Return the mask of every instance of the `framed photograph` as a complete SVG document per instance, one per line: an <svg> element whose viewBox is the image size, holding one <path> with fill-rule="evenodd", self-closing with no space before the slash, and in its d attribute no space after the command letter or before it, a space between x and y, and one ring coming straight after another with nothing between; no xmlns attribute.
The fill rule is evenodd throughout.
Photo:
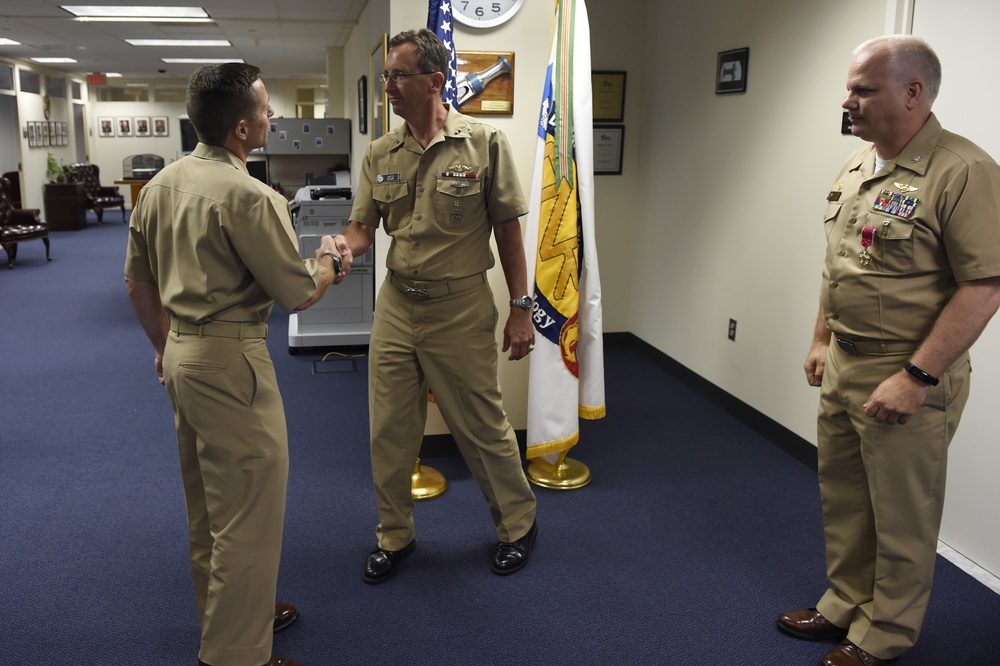
<svg viewBox="0 0 1000 666"><path fill-rule="evenodd" d="M28 138L28 143L29 147L37 147L36 128L36 122L27 122Z"/></svg>
<svg viewBox="0 0 1000 666"><path fill-rule="evenodd" d="M164 116L152 117L152 135L156 137L167 137L169 134L168 118Z"/></svg>
<svg viewBox="0 0 1000 666"><path fill-rule="evenodd" d="M593 118L594 122L623 122L626 84L626 71L592 71L592 78Z"/></svg>
<svg viewBox="0 0 1000 666"><path fill-rule="evenodd" d="M718 53L716 76L716 94L740 92L745 92L747 87L747 80L749 53L749 48L742 48Z"/></svg>
<svg viewBox="0 0 1000 666"><path fill-rule="evenodd" d="M358 126L360 134L367 134L368 130L367 124L368 116L368 76L362 75L358 81Z"/></svg>
<svg viewBox="0 0 1000 666"><path fill-rule="evenodd" d="M457 51L457 95L461 112L465 114L479 114L512 115L514 98L514 52L476 51Z"/></svg>
<svg viewBox="0 0 1000 666"><path fill-rule="evenodd" d="M49 124L48 121L40 121L41 131L41 146L45 147L50 146Z"/></svg>
<svg viewBox="0 0 1000 666"><path fill-rule="evenodd" d="M137 137L146 137L150 136L150 121L149 117L133 117L133 124L134 135Z"/></svg>
<svg viewBox="0 0 1000 666"><path fill-rule="evenodd" d="M593 126L594 170L595 175L621 175L622 169L625 125L595 125Z"/></svg>
<svg viewBox="0 0 1000 666"><path fill-rule="evenodd" d="M132 122L131 117L117 117L117 136L122 137L132 137Z"/></svg>
<svg viewBox="0 0 1000 666"><path fill-rule="evenodd" d="M111 137L115 136L114 127L114 119L111 117L98 117L98 136L103 137Z"/></svg>
<svg viewBox="0 0 1000 666"><path fill-rule="evenodd" d="M370 117L372 125L372 140L376 139L388 132L388 105L387 98L383 84L376 79L377 75L384 71L387 54L387 35L383 34L373 47L370 57L370 69L371 93L369 97L370 101Z"/></svg>

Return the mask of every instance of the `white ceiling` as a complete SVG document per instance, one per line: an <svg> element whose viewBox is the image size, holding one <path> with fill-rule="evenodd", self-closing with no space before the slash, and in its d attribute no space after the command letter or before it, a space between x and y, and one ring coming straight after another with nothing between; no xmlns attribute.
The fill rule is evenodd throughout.
<svg viewBox="0 0 1000 666"><path fill-rule="evenodd" d="M81 4L80 0L1 0L0 5L0 37L20 42L20 46L0 46L0 56L26 61L33 57L71 57L79 62L66 64L47 64L43 67L75 74L117 72L125 77L152 80L159 78L188 78L198 65L163 63L161 57L238 57L261 68L264 78L326 78L326 52L328 47L344 46L368 0L184 0L172 4L203 7L215 23L79 22L59 6ZM232 47L135 47L123 40L132 39L229 39ZM98 0L103 5L169 5L165 0Z"/></svg>

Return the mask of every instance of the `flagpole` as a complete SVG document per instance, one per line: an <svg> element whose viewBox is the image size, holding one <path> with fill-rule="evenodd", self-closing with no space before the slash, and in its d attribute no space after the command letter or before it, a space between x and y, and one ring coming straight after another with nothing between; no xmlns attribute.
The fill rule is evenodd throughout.
<svg viewBox="0 0 1000 666"><path fill-rule="evenodd" d="M447 480L439 471L433 468L422 466L419 457L415 464L414 470L411 477L411 493L414 500L422 500L431 499L444 493L447 488Z"/></svg>

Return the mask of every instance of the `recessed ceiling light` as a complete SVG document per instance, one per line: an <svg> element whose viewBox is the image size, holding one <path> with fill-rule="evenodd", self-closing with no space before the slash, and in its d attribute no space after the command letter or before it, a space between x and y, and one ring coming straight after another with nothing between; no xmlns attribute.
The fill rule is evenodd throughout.
<svg viewBox="0 0 1000 666"><path fill-rule="evenodd" d="M235 63L244 63L244 60L240 58L161 58L162 61L168 63L195 64L212 64Z"/></svg>
<svg viewBox="0 0 1000 666"><path fill-rule="evenodd" d="M0 38L0 45L21 45L21 43L7 38Z"/></svg>
<svg viewBox="0 0 1000 666"><path fill-rule="evenodd" d="M149 7L143 6L61 6L64 10L77 16L93 18L97 17L122 19L127 18L167 19L190 18L210 18L204 8L196 7L166 6Z"/></svg>
<svg viewBox="0 0 1000 666"><path fill-rule="evenodd" d="M125 39L126 42L134 46L154 46L158 47L169 46L215 47L224 47L233 45L227 40L223 39L207 39L203 40L195 39Z"/></svg>
<svg viewBox="0 0 1000 666"><path fill-rule="evenodd" d="M103 75L107 78L120 78L123 76L121 73L109 72Z"/></svg>
<svg viewBox="0 0 1000 666"><path fill-rule="evenodd" d="M64 63L75 63L78 61L72 58L64 57L35 57L31 59L32 61L45 64Z"/></svg>

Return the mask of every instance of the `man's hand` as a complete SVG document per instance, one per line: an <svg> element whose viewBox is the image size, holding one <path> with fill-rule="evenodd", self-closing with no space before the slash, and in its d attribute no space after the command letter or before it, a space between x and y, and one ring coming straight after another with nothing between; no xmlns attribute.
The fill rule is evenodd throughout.
<svg viewBox="0 0 1000 666"><path fill-rule="evenodd" d="M519 360L531 352L534 347L534 330L529 312L518 307L512 307L504 329L503 352L510 350L509 360Z"/></svg>
<svg viewBox="0 0 1000 666"><path fill-rule="evenodd" d="M929 385L921 383L904 370L900 370L879 384L863 406L865 413L879 423L904 425L923 403L926 397Z"/></svg>
<svg viewBox="0 0 1000 666"><path fill-rule="evenodd" d="M825 342L821 341L817 341L813 343L809 351L804 367L807 380L810 386L818 387L821 386L825 368L825 363L829 346L829 340Z"/></svg>

